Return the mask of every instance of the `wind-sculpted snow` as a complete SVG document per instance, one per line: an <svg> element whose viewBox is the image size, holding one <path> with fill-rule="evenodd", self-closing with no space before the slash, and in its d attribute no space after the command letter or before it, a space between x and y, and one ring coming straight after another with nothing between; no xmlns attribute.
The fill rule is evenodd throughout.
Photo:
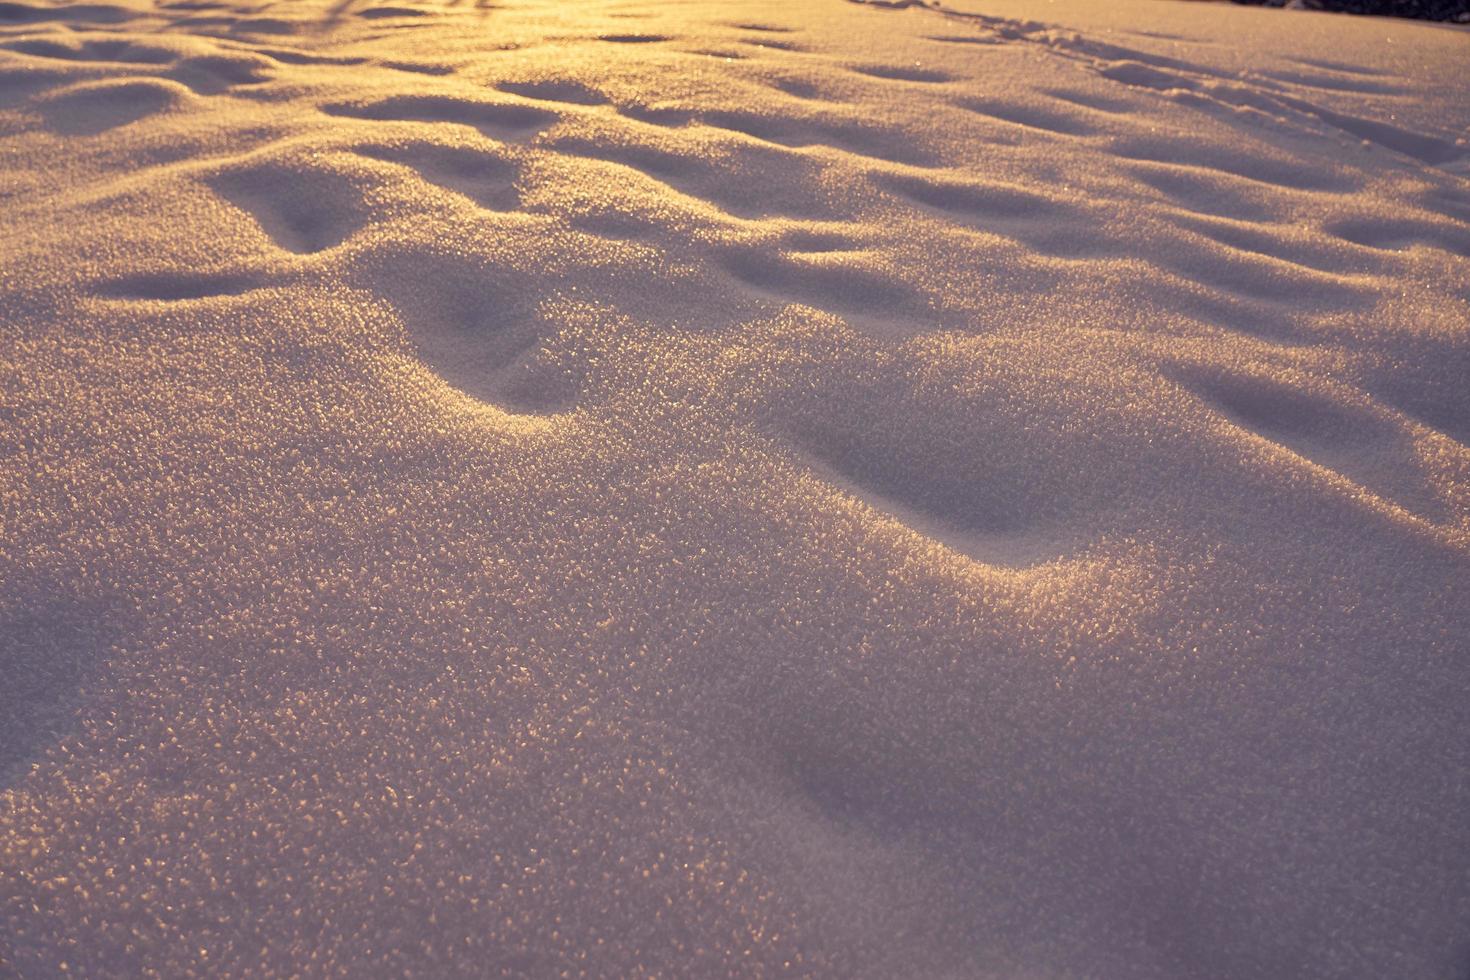
<svg viewBox="0 0 1470 980"><path fill-rule="evenodd" d="M619 976L1464 978L1470 960L1470 107L1465 30L1203 4L966 1L958 3L299 0L287 3L0 2L0 975L51 976Z"/></svg>

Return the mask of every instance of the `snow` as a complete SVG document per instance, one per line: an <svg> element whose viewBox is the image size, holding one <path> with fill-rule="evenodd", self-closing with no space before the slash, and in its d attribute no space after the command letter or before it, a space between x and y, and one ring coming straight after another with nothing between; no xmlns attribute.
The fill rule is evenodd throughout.
<svg viewBox="0 0 1470 980"><path fill-rule="evenodd" d="M0 3L0 919L0 972L23 976L623 976L1463 978L1470 964L1470 189L1466 28L1201 3L949 0L943 4L486 0Z"/></svg>

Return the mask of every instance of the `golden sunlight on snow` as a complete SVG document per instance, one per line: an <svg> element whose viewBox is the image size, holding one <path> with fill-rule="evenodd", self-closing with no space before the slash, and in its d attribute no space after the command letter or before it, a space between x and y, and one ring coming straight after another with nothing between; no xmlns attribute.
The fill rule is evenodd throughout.
<svg viewBox="0 0 1470 980"><path fill-rule="evenodd" d="M1291 11L1165 2L650 0L3 0L0 35L0 976L87 976L1385 978L1464 980L1470 958L1470 99L1466 29Z"/></svg>

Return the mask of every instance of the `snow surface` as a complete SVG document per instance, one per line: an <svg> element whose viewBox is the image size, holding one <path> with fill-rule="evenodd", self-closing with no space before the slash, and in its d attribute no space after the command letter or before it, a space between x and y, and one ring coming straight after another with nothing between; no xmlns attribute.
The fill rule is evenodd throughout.
<svg viewBox="0 0 1470 980"><path fill-rule="evenodd" d="M1006 0L918 3L598 0L296 0L280 3L5 0L0 18L0 974L102 976L744 976L1080 978L1446 978L1470 972L1470 33L1449 27L1208 4Z"/></svg>

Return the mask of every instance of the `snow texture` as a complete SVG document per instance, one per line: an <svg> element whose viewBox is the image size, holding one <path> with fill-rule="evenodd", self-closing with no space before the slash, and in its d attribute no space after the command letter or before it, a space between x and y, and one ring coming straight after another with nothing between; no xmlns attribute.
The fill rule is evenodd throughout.
<svg viewBox="0 0 1470 980"><path fill-rule="evenodd" d="M544 0L5 1L0 9L0 973L23 977L728 976L1465 980L1470 948L1470 33L1454 27L1200 3Z"/></svg>

